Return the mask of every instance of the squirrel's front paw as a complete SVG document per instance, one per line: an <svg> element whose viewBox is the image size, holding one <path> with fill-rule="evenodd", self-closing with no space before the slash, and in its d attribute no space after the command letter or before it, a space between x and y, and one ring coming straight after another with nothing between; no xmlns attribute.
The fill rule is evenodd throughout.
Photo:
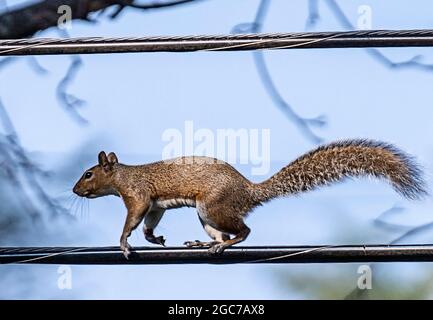
<svg viewBox="0 0 433 320"><path fill-rule="evenodd" d="M122 240L124 241L121 241L120 246L122 252L126 259L129 259L129 255L131 254L130 248L131 250L132 248L126 240Z"/></svg>

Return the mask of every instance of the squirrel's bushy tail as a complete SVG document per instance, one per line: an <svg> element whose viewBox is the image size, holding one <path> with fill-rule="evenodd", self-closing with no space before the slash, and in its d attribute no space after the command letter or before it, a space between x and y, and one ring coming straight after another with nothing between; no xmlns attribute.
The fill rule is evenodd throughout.
<svg viewBox="0 0 433 320"><path fill-rule="evenodd" d="M398 193L407 198L412 199L421 198L427 194L421 171L411 156L386 143L367 140L347 140L322 146L302 156L290 164L266 181L254 185L254 196L258 202L265 202L276 197L289 195L311 190L317 187L335 182L347 177L353 177L368 176L387 179Z"/></svg>

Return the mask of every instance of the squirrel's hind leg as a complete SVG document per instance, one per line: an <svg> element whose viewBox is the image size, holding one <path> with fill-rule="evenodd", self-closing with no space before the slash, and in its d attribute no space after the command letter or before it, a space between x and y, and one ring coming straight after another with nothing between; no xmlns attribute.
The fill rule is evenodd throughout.
<svg viewBox="0 0 433 320"><path fill-rule="evenodd" d="M222 253L226 248L243 241L247 238L250 232L250 229L245 225L243 225L242 229L237 233L233 239L229 239L223 242L215 244L214 245L210 247L209 252L217 254Z"/></svg>
<svg viewBox="0 0 433 320"><path fill-rule="evenodd" d="M203 242L198 240L192 241L187 241L183 244L189 247L211 247L215 245L223 242L230 239L230 236L226 233L220 231L212 227L208 224L203 221L199 216L200 221L203 227L206 232L214 241L207 242Z"/></svg>
<svg viewBox="0 0 433 320"><path fill-rule="evenodd" d="M225 234L224 238L219 239L220 241L211 245L209 252L216 254L221 253L228 247L243 241L248 237L250 230L243 221L244 213L249 211L249 207L240 208L239 210L235 210L229 206L228 206L217 197L216 200L212 197L203 199L199 203L197 200L197 208L200 219L203 225L207 225L220 234ZM230 235L234 235L234 239L230 239Z"/></svg>

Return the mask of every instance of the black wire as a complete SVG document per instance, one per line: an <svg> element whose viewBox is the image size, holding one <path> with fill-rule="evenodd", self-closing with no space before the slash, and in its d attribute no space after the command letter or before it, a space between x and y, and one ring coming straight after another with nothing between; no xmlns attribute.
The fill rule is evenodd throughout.
<svg viewBox="0 0 433 320"><path fill-rule="evenodd" d="M79 264L88 265L103 264L107 265L130 264L221 264L248 263L349 263L372 262L433 262L433 245L364 245L332 246L295 246L230 247L222 254L210 254L206 248L191 249L183 247L162 248L158 247L136 247L127 260L118 247L33 247L29 248L21 247L0 248L0 264L26 264L30 263L45 264Z"/></svg>
<svg viewBox="0 0 433 320"><path fill-rule="evenodd" d="M370 30L335 32L272 33L264 34L244 34L212 36L190 36L156 37L114 38L93 37L89 38L53 39L38 38L24 39L0 40L0 56L17 55L67 54L117 53L128 52L180 52L203 51L226 51L272 49L307 48L393 47L414 47L433 46L433 30L428 29L424 30Z"/></svg>

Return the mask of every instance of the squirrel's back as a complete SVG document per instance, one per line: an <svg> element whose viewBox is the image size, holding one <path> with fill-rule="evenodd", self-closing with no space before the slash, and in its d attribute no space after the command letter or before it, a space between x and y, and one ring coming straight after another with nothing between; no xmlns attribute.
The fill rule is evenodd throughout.
<svg viewBox="0 0 433 320"><path fill-rule="evenodd" d="M139 184L143 182L149 187L153 198L166 199L195 199L203 195L225 198L235 194L242 198L251 198L252 183L228 163L214 158L197 156L185 156L147 164L139 166L124 166L124 170L129 172L120 175L124 178L129 179L128 177L134 176L134 183L127 182L140 188Z"/></svg>

